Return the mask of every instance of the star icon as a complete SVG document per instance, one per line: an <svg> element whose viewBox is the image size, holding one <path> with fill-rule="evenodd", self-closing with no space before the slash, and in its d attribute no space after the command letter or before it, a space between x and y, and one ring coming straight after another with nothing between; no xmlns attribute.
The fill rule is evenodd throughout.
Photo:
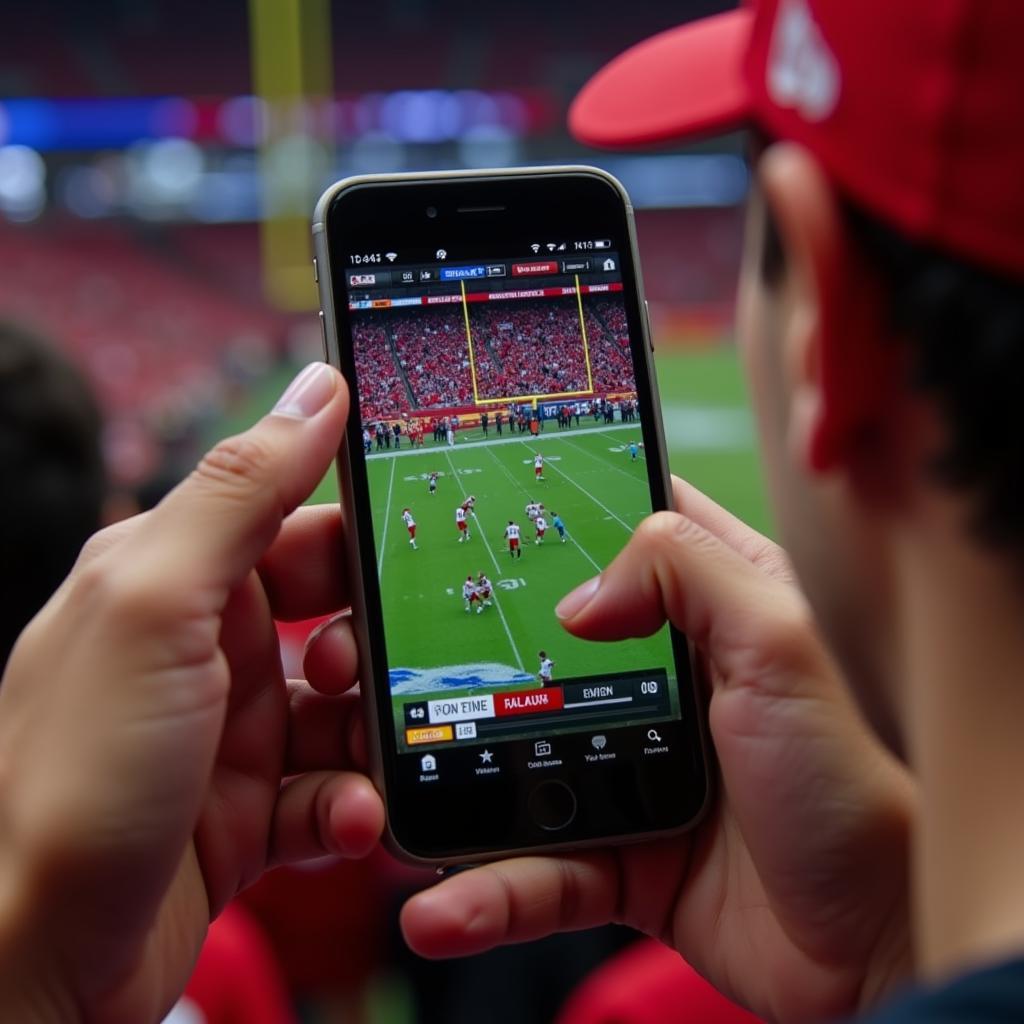
<svg viewBox="0 0 1024 1024"><path fill-rule="evenodd" d="M491 763L493 758L493 753L486 749L479 754L482 763Z"/></svg>

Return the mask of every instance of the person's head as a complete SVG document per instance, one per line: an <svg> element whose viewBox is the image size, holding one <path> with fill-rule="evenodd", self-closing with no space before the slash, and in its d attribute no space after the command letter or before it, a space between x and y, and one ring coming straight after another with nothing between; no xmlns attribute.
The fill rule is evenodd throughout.
<svg viewBox="0 0 1024 1024"><path fill-rule="evenodd" d="M592 143L624 145L683 138L743 124L753 127L755 160L739 298L738 335L756 406L769 485L781 532L820 622L876 723L892 739L899 714L898 663L909 632L900 615L915 588L959 587L994 578L1000 582L972 598L993 603L1024 583L1024 424L1017 392L1024 374L1024 157L1018 127L1024 117L1024 68L1014 43L1024 26L1024 6L872 0L843 4L814 0L760 0L743 9L651 39L600 73L577 100L570 119L577 135Z"/></svg>
<svg viewBox="0 0 1024 1024"><path fill-rule="evenodd" d="M57 351L31 333L0 322L0 559L0 670L21 630L46 602L70 570L85 540L100 527L106 486L101 446L101 418L98 406L84 380Z"/></svg>
<svg viewBox="0 0 1024 1024"><path fill-rule="evenodd" d="M547 659L547 654L545 650L540 650L538 653L539 658L543 659Z"/></svg>

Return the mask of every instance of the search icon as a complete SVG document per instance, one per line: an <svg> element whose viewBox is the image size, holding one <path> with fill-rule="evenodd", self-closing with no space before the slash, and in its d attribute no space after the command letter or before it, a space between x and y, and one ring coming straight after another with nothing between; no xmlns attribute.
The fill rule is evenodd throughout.
<svg viewBox="0 0 1024 1024"><path fill-rule="evenodd" d="M661 743L662 739L657 730L652 728L648 730L647 737L649 741Z"/></svg>

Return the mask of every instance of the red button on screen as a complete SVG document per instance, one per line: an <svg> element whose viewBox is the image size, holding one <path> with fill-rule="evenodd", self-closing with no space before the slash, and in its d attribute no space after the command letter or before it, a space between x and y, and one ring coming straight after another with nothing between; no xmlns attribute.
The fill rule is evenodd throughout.
<svg viewBox="0 0 1024 1024"><path fill-rule="evenodd" d="M563 690L559 687L546 688L499 694L494 695L495 715L500 716L535 713L562 709L564 703Z"/></svg>
<svg viewBox="0 0 1024 1024"><path fill-rule="evenodd" d="M531 262L529 263L517 263L512 265L512 276L528 276L542 274L553 274L558 272L558 262Z"/></svg>

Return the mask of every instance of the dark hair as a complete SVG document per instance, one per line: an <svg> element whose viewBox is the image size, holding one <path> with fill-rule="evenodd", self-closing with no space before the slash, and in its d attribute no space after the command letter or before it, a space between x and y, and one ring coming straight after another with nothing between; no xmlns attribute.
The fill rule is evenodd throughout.
<svg viewBox="0 0 1024 1024"><path fill-rule="evenodd" d="M97 404L81 376L55 351L37 337L19 328L0 323L0 495L0 564L4 569L0 587L0 666L1 670L18 635L69 572L85 540L99 528L106 485L101 449L101 419Z"/></svg>
<svg viewBox="0 0 1024 1024"><path fill-rule="evenodd" d="M910 237L848 199L842 200L845 227L882 284L887 317L893 334L911 350L909 386L934 400L948 428L948 444L928 467L935 481L971 496L973 503L970 526L976 538L993 547L1013 549L1024 556L1024 416L1020 415L1024 384L1024 282ZM785 255L778 228L767 208L760 264L766 283L777 284L785 268Z"/></svg>

